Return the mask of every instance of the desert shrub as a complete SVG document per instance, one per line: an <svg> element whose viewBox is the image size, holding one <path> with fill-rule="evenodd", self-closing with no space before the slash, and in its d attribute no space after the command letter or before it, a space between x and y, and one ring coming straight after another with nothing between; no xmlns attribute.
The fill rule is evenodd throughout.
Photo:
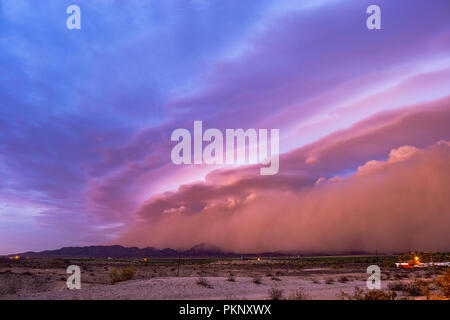
<svg viewBox="0 0 450 320"><path fill-rule="evenodd" d="M441 292L443 296L444 297L448 299L450 298L450 270L448 270L445 274L441 276L436 280L436 284L438 288Z"/></svg>
<svg viewBox="0 0 450 320"><path fill-rule="evenodd" d="M269 296L271 300L281 300L283 297L283 291L280 289L278 289L273 287L269 289Z"/></svg>
<svg viewBox="0 0 450 320"><path fill-rule="evenodd" d="M409 278L409 273L403 271L398 273L397 273L393 276L397 279L402 279Z"/></svg>
<svg viewBox="0 0 450 320"><path fill-rule="evenodd" d="M199 277L196 283L201 286L205 287L206 288L213 288L213 286L208 282L206 278L200 277Z"/></svg>
<svg viewBox="0 0 450 320"><path fill-rule="evenodd" d="M252 280L253 282L254 283L258 285L262 284L261 279L260 277L256 276L252 278L254 279Z"/></svg>
<svg viewBox="0 0 450 320"><path fill-rule="evenodd" d="M382 290L370 290L365 292L361 289L359 287L355 287L354 292L352 295L346 293L341 291L341 298L345 300L395 300L397 296L397 295L394 291L388 292L386 292Z"/></svg>
<svg viewBox="0 0 450 320"><path fill-rule="evenodd" d="M114 284L118 282L126 281L131 280L136 272L136 268L133 266L127 266L129 267L124 267L119 270L116 268L111 269L109 273L109 276L111 284Z"/></svg>
<svg viewBox="0 0 450 320"><path fill-rule="evenodd" d="M233 275L230 275L227 279L227 281L234 282L236 281Z"/></svg>
<svg viewBox="0 0 450 320"><path fill-rule="evenodd" d="M431 278L436 274L434 270L430 270L428 271L423 275L427 278Z"/></svg>
<svg viewBox="0 0 450 320"><path fill-rule="evenodd" d="M395 282L390 282L388 285L388 289L395 291L401 291L405 290L406 284L400 281L393 281Z"/></svg>
<svg viewBox="0 0 450 320"><path fill-rule="evenodd" d="M382 290L369 290L364 296L364 300L396 300L394 299L398 296L397 295L394 291L388 292L386 292Z"/></svg>
<svg viewBox="0 0 450 320"><path fill-rule="evenodd" d="M331 284L330 285L334 283L334 279L333 278L329 278L327 279L326 279L325 283L327 284Z"/></svg>
<svg viewBox="0 0 450 320"><path fill-rule="evenodd" d="M300 289L299 289L294 292L288 297L288 300L307 300L310 298Z"/></svg>
<svg viewBox="0 0 450 320"><path fill-rule="evenodd" d="M320 284L320 281L316 279L315 278L312 282L315 284Z"/></svg>
<svg viewBox="0 0 450 320"><path fill-rule="evenodd" d="M403 290L407 295L412 296L420 296L424 294L421 286L416 282L411 282L406 284L404 290Z"/></svg>
<svg viewBox="0 0 450 320"><path fill-rule="evenodd" d="M120 277L119 272L117 268L114 268L110 270L109 274L110 282L111 284L115 284L116 283L120 281L118 280Z"/></svg>
<svg viewBox="0 0 450 320"><path fill-rule="evenodd" d="M281 281L281 279L279 277L273 276L270 278L272 281Z"/></svg>
<svg viewBox="0 0 450 320"><path fill-rule="evenodd" d="M348 282L349 280L349 278L345 276L341 276L339 279L339 282L344 283Z"/></svg>

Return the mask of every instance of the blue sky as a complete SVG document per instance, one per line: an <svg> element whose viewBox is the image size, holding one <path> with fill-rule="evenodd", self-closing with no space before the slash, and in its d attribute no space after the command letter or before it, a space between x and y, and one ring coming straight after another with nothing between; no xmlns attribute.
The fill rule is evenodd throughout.
<svg viewBox="0 0 450 320"><path fill-rule="evenodd" d="M59 1L3 0L0 4L0 182L0 253L111 242L136 219L136 213L150 197L200 179L215 168L174 168L170 162L170 133L173 129L192 125L193 120L204 120L208 127L227 128L231 126L280 128L282 133L282 152L294 150L379 112L445 97L448 93L449 44L448 1L435 1L432 8L423 1L375 1L383 10L383 31L372 33L365 28L366 8L370 1L136 1ZM67 30L65 9L72 4L81 6L82 30ZM349 165L338 169L335 173L354 172L356 162L349 161ZM373 155L378 159L386 158L386 154ZM414 90L418 82L424 90Z"/></svg>

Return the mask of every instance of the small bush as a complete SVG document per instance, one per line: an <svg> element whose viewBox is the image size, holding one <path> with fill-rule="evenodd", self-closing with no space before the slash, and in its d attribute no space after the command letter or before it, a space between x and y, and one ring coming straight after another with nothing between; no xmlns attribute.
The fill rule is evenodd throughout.
<svg viewBox="0 0 450 320"><path fill-rule="evenodd" d="M136 270L135 266L128 266L130 267L126 267L119 270L117 268L113 268L110 272L109 275L111 284L114 284L118 282L126 281L131 280L136 272Z"/></svg>
<svg viewBox="0 0 450 320"><path fill-rule="evenodd" d="M436 284L439 289L442 293L443 297L448 298L446 299L450 298L450 270L448 270L445 274L441 276L436 280Z"/></svg>
<svg viewBox="0 0 450 320"><path fill-rule="evenodd" d="M395 291L404 291L406 286L405 283L404 283L400 281L393 281L395 282L390 282L388 285L388 289Z"/></svg>
<svg viewBox="0 0 450 320"><path fill-rule="evenodd" d="M281 279L279 277L273 276L270 278L272 281L281 281Z"/></svg>
<svg viewBox="0 0 450 320"><path fill-rule="evenodd" d="M396 300L394 299L398 296L397 295L394 291L388 292L386 292L382 290L371 290L367 292L364 297L364 300Z"/></svg>
<svg viewBox="0 0 450 320"><path fill-rule="evenodd" d="M234 282L236 281L233 275L230 275L227 279L227 281Z"/></svg>
<svg viewBox="0 0 450 320"><path fill-rule="evenodd" d="M261 279L260 277L256 276L254 277L253 278L253 283L257 284L258 285L262 284Z"/></svg>
<svg viewBox="0 0 450 320"><path fill-rule="evenodd" d="M397 279L404 279L409 277L409 274L404 272L400 272L402 273L398 273L393 276Z"/></svg>
<svg viewBox="0 0 450 320"><path fill-rule="evenodd" d="M198 279L196 283L197 283L197 284L206 288L213 288L213 286L208 282L206 278L201 277L199 278Z"/></svg>
<svg viewBox="0 0 450 320"><path fill-rule="evenodd" d="M397 295L394 291L388 292L386 292L382 290L370 290L366 292L365 292L361 289L359 287L355 287L353 295L346 294L346 293L341 291L341 298L345 300L395 300L397 296Z"/></svg>
<svg viewBox="0 0 450 320"><path fill-rule="evenodd" d="M330 285L334 283L334 279L332 278L328 278L325 283Z"/></svg>
<svg viewBox="0 0 450 320"><path fill-rule="evenodd" d="M431 270L430 270L426 272L424 276L427 278L431 278L435 275L435 271Z"/></svg>
<svg viewBox="0 0 450 320"><path fill-rule="evenodd" d="M421 296L424 294L422 288L418 283L414 282L409 282L411 283L406 284L404 290L403 290L407 295L412 296Z"/></svg>
<svg viewBox="0 0 450 320"><path fill-rule="evenodd" d="M278 289L273 287L269 289L269 296L271 300L281 300L283 297L283 291L280 289Z"/></svg>
<svg viewBox="0 0 450 320"><path fill-rule="evenodd" d="M339 282L344 283L348 282L349 280L349 278L345 276L341 276L339 279Z"/></svg>
<svg viewBox="0 0 450 320"><path fill-rule="evenodd" d="M310 298L300 289L299 289L294 292L287 298L290 300L307 300Z"/></svg>

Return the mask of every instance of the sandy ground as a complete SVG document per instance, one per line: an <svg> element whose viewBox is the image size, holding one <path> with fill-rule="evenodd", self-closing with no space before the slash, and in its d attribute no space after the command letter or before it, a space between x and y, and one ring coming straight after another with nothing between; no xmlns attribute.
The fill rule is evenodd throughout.
<svg viewBox="0 0 450 320"><path fill-rule="evenodd" d="M0 299L81 299L150 299L154 300L175 299L270 299L275 289L282 291L282 299L295 299L301 293L301 299L341 299L341 292L353 294L356 286L366 291L367 267L371 262L332 263L331 257L327 260L314 260L309 263L306 259L301 263L296 260L287 260L281 259L207 261L189 259L179 266L172 260L163 260L147 263L137 260L122 260L112 261L106 260L22 259L15 261L0 259ZM424 270L402 270L390 267L382 267L381 285L383 290L389 291L389 283L412 283L419 281L433 281L440 275L440 271ZM81 272L81 290L68 290L66 286L67 275L66 268L74 264L79 265ZM110 277L111 271L128 267L135 266L136 271L131 280L111 284ZM400 298L406 293L400 289L397 294ZM199 283L199 279L203 279L205 283Z"/></svg>
<svg viewBox="0 0 450 320"><path fill-rule="evenodd" d="M365 281L357 280L344 283L336 282L327 285L324 281L317 283L296 277L279 277L277 281L267 277L263 277L260 284L255 284L252 277L236 277L234 282L229 281L227 277L209 277L205 278L210 287L197 284L198 278L188 277L179 278L156 278L149 280L133 280L112 285L88 287L77 290L69 290L62 286L51 291L29 294L4 296L3 299L93 299L119 299L123 300L148 299L154 300L175 299L211 299L215 300L228 299L270 299L269 289L274 288L281 289L285 298L292 297L298 289L312 299L338 299L341 291L352 293L355 286L365 288Z"/></svg>

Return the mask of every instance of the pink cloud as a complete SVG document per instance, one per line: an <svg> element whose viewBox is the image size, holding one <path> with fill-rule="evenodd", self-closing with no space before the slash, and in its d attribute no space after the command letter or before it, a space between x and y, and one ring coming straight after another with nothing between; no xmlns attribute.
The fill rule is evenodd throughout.
<svg viewBox="0 0 450 320"><path fill-rule="evenodd" d="M165 214L155 219L145 220L152 212L154 203L150 203L141 209L142 222L120 239L121 243L166 247L185 248L200 242L214 244L224 249L239 252L253 252L283 250L297 250L305 252L395 251L416 250L450 250L450 240L448 234L450 203L448 196L450 192L450 166L450 143L442 142L416 152L409 159L399 162L386 161L384 167L363 176L353 175L340 181L294 190L264 189L254 190L247 189L247 194L237 193L229 194L224 190L215 192L222 197L213 197L201 189L209 186L189 186L199 191L197 201L206 205L177 214ZM189 190L185 200L191 199L193 189ZM172 201L170 195L164 200Z"/></svg>
<svg viewBox="0 0 450 320"><path fill-rule="evenodd" d="M345 130L337 132L314 143L283 155L280 159L280 174L265 178L258 174L258 166L213 171L207 176L206 181L183 185L175 192L167 192L151 198L138 210L136 223L116 241L129 245L183 248L202 242L214 244L226 250L253 252L279 250L300 250L305 252L383 251L426 250L450 250L448 232L450 205L450 184L449 177L450 144L440 139L450 141L450 97L432 103L381 113L360 122ZM336 178L336 172L352 170L353 174Z"/></svg>

